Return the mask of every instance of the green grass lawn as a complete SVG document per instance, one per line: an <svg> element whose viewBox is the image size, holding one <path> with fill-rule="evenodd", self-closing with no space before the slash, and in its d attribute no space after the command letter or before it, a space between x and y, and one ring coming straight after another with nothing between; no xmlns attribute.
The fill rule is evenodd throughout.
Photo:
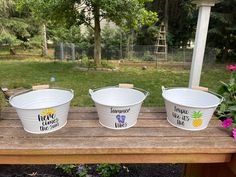
<svg viewBox="0 0 236 177"><path fill-rule="evenodd" d="M143 70L139 67L135 68L127 67L120 68L120 70L112 72L98 71L79 71L76 67L78 63L66 62L43 61L41 58L41 61L23 60L0 60L0 85L12 88L22 87L29 88L33 85L42 84L48 84L51 76L56 77L55 87L70 88L75 91L75 97L72 102L72 106L92 106L94 105L88 94L88 89L93 88L97 88L116 85L120 83L133 83L137 87L144 89L150 92L150 96L145 100L144 105L147 106L162 106L164 103L161 94L161 86L172 87L188 86L189 74L189 70L178 69L174 67L169 69L158 68L160 69L148 68L147 70ZM208 87L212 90L217 90L220 84L219 80L227 81L229 74L225 69L225 65L221 65L217 66L208 66L204 68L202 74L201 85Z"/></svg>

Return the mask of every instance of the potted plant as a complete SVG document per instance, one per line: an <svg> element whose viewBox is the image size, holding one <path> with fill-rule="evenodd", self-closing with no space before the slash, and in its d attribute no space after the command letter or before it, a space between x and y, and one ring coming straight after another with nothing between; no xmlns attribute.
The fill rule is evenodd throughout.
<svg viewBox="0 0 236 177"><path fill-rule="evenodd" d="M236 70L236 65L228 65L225 69L232 73L231 74L230 78L228 83L222 82L221 80L221 85L218 91L218 93L224 97L224 100L221 105L217 108L216 115L222 122L222 126L231 130L234 138L236 141L236 82L235 78Z"/></svg>

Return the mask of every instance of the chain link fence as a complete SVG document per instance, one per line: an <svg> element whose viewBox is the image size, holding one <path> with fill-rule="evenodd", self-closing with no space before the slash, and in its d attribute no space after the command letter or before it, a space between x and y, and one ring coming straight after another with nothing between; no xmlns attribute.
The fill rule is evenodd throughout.
<svg viewBox="0 0 236 177"><path fill-rule="evenodd" d="M111 60L127 60L150 61L163 61L164 57L156 54L156 45L145 45L121 46L117 46L111 45L109 46L102 46L102 59ZM92 46L85 48L75 44L65 43L67 44L62 43L55 45L55 59L66 60L79 60L84 57L93 58L94 50L94 46ZM193 49L184 47L168 46L167 61L182 62L191 62L192 59ZM205 48L204 63L214 63L216 60L216 56L217 54L214 48Z"/></svg>

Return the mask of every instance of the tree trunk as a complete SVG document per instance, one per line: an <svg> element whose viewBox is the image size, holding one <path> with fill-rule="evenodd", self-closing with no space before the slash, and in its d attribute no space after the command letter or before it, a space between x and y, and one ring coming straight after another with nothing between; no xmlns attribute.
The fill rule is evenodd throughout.
<svg viewBox="0 0 236 177"><path fill-rule="evenodd" d="M167 34L168 32L168 20L169 22L168 9L169 4L168 0L165 0L165 11L164 20L165 30Z"/></svg>
<svg viewBox="0 0 236 177"><path fill-rule="evenodd" d="M95 25L94 30L94 39L95 43L94 50L94 61L96 65L102 64L101 63L101 35L100 18L100 10L98 5L96 4L94 7L94 21Z"/></svg>
<svg viewBox="0 0 236 177"><path fill-rule="evenodd" d="M42 52L42 56L47 56L47 37L46 26L47 25L43 24L43 41Z"/></svg>

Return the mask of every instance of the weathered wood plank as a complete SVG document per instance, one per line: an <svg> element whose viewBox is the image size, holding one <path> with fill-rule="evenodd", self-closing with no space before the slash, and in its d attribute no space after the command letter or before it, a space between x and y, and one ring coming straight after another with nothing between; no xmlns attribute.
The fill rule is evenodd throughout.
<svg viewBox="0 0 236 177"><path fill-rule="evenodd" d="M4 156L0 155L0 164L79 164L84 163L88 164L103 163L121 163L119 162L126 163L174 163L172 162L179 163L201 163L216 162L214 163L221 162L228 162L230 158L230 154L170 154L172 155L166 154L137 154L139 155L133 154L109 155L105 154L97 155L89 155L77 154L75 155L62 155L58 156L48 155L42 155L38 156L24 155L16 156L10 155Z"/></svg>
<svg viewBox="0 0 236 177"><path fill-rule="evenodd" d="M156 119L151 119L147 121L148 120L142 119L138 119L138 121L136 125L133 127L140 127L145 128L143 127L152 128L158 127L161 128L171 128L174 127L165 120L167 119L162 120ZM90 128L95 127L103 127L99 124L98 120L69 120L66 126L69 127L81 127L79 128L86 127ZM7 128L7 127L11 128L18 127L22 127L20 120L7 120L3 119L5 120L0 120L0 128ZM209 123L208 127L221 127L220 121L218 120L213 120Z"/></svg>
<svg viewBox="0 0 236 177"><path fill-rule="evenodd" d="M36 135L25 132L22 128L1 128L0 131L0 136L5 137L41 137L45 136L50 137L62 137L60 138L67 137L184 137L216 137L214 138L221 137L229 137L231 134L231 132L226 130L222 128L208 128L204 130L200 131L188 131L179 129L174 127L166 128L146 128L148 127L142 128L132 128L123 130L115 131L110 129L104 128L99 128L97 127L93 128L89 128L69 127L65 126L65 127L55 132L46 135L40 134L42 135Z"/></svg>
<svg viewBox="0 0 236 177"><path fill-rule="evenodd" d="M0 154L8 155L12 154L13 155L27 155L31 154L38 155L47 155L74 154L142 154L157 154L161 153L170 154L175 154L182 153L186 154L193 153L199 154L200 153L216 154L221 153L236 153L235 143L233 139L229 137L225 138L219 137L215 142L215 138L191 137L184 138L180 137L142 137L144 138L136 137L96 137L98 138L90 137L64 138L56 137L58 138L48 138L46 135L45 137L31 138L0 138Z"/></svg>
<svg viewBox="0 0 236 177"><path fill-rule="evenodd" d="M15 110L11 108L7 108L3 113L3 120L0 120L0 163L7 164L40 164L49 163L53 164L58 163L207 163L230 162L232 154L236 153L236 144L231 136L231 132L221 127L220 123L217 119L213 118L210 123L207 129L200 131L187 131L176 128L170 125L166 120L165 108L142 108L137 124L132 128L125 130L119 130L115 131L102 127L98 122L98 116L95 108L74 108L70 109L68 120L68 124L63 128L53 133L38 135L28 133L24 131ZM229 163L229 167L235 166L235 163Z"/></svg>

